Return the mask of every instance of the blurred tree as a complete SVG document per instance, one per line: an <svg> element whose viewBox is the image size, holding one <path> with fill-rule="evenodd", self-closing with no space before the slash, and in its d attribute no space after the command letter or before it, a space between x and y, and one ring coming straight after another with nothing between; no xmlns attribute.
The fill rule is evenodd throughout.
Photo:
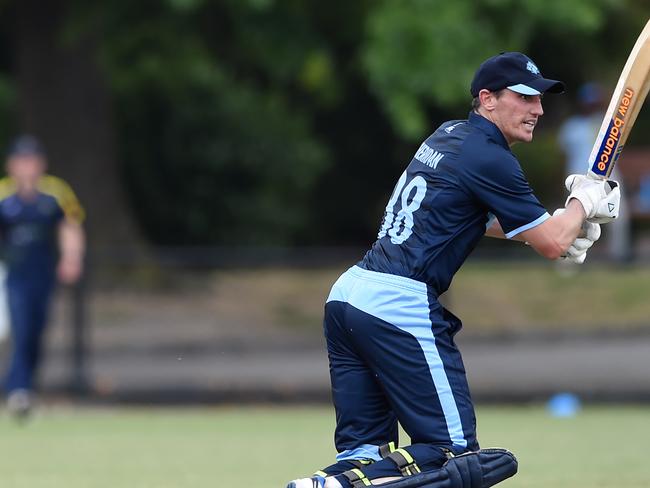
<svg viewBox="0 0 650 488"><path fill-rule="evenodd" d="M546 72L568 82L570 89L589 77L616 79L630 46L649 13L648 0L489 0L444 2L437 0L330 0L119 0L91 2L80 0L6 0L0 4L2 33L10 33L0 53L0 108L16 109L20 128L40 134L50 149L53 170L72 182L87 206L99 241L113 246L135 241L139 229L155 244L365 244L374 236L390 187L420 140L446 118L463 118L469 108L468 83L480 61L501 50L528 51ZM531 150L521 153L531 159L542 186L548 185L549 154ZM548 114L539 130L553 126L566 108L548 96ZM605 35L614 29L621 35L615 44ZM551 136L544 136L544 147L550 147ZM12 127L2 123L0 135Z"/></svg>
<svg viewBox="0 0 650 488"><path fill-rule="evenodd" d="M105 35L100 53L116 97L122 170L135 213L148 236L157 244L289 244L298 232L309 226L309 193L329 160L326 148L313 134L308 114L293 99L292 90L301 82L313 88L327 73L327 61L307 28L294 30L290 38L284 33L289 22L306 14L299 2L282 9L269 9L266 2L212 2L171 0L164 2L119 2L78 8L76 25L86 26L92 18L101 17Z"/></svg>
<svg viewBox="0 0 650 488"><path fill-rule="evenodd" d="M36 0L22 0L4 3L3 22L10 36L12 74L15 81L17 122L16 130L33 133L43 140L48 153L51 171L63 177L72 184L86 208L91 239L106 245L120 245L137 240L138 233L123 197L121 183L115 162L115 146L109 90L105 79L96 61L95 51L101 33L88 28L82 36L66 37L65 23L69 5L63 0L43 2Z"/></svg>
<svg viewBox="0 0 650 488"><path fill-rule="evenodd" d="M296 233L308 227L310 190L328 160L326 147L311 134L309 116L294 102L292 90L297 88L327 103L335 92L327 56L322 44L301 21L310 12L298 3L289 3L285 8L273 9L273 2L206 2L198 0L87 2L76 0L56 0L45 4L31 0L5 3L5 23L11 32L10 41L17 89L18 128L41 136L49 150L52 170L72 182L87 206L95 241L107 246L132 244L138 233L132 222L130 207L148 238L157 244L288 243ZM303 27L288 34L285 27L294 20ZM0 84L0 103L11 93ZM123 196L124 182L129 196Z"/></svg>
<svg viewBox="0 0 650 488"><path fill-rule="evenodd" d="M545 69L564 75L568 72L584 70L598 62L595 35L613 17L628 14L625 0L528 0L524 2L513 0L457 0L453 2L430 0L381 0L367 18L368 37L362 55L363 62L368 72L369 84L380 99L394 125L401 135L409 139L419 139L428 125L427 106L455 107L469 98L469 86L475 69L482 61L498 52L517 50L530 52L530 48L539 41L540 53L548 39L561 37L565 49L548 50L545 56L534 56ZM630 32L634 40L639 32L628 27L620 32ZM621 50L615 57L627 56L627 50ZM573 44L570 54L566 50L567 44ZM642 18L637 23L642 26L646 21ZM540 58L549 60L543 64Z"/></svg>

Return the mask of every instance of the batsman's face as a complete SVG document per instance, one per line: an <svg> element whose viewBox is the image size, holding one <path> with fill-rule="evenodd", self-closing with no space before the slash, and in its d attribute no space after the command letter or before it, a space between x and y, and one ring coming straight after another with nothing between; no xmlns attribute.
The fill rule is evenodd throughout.
<svg viewBox="0 0 650 488"><path fill-rule="evenodd" d="M505 89L495 101L490 113L492 122L497 125L505 137L510 146L518 142L530 142L533 138L533 133L539 119L543 114L541 99L541 95L524 95Z"/></svg>

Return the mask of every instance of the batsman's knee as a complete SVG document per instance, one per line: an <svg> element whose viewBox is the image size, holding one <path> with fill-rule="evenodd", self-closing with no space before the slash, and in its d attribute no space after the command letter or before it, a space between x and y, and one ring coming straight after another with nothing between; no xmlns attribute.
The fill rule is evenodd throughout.
<svg viewBox="0 0 650 488"><path fill-rule="evenodd" d="M466 453L452 458L440 469L406 477L400 480L383 484L383 488L488 488L516 474L518 466L515 456L510 452L504 449L493 448Z"/></svg>

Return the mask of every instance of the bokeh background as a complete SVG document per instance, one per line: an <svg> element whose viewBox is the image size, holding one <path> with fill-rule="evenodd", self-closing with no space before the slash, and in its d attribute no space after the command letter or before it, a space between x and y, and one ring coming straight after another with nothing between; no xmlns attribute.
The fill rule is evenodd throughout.
<svg viewBox="0 0 650 488"><path fill-rule="evenodd" d="M375 238L385 203L396 179L422 139L446 119L466 117L470 101L468 86L477 64L497 52L516 49L530 54L546 75L566 81L567 93L544 98L545 111L533 144L514 146L533 187L550 210L563 204L565 159L558 142L559 126L578 110L577 95L584 82L600 82L608 99L633 43L650 15L648 3L630 0L398 2L222 1L195 0L86 2L3 1L0 15L0 147L22 131L37 135L47 148L50 172L69 181L88 211L88 272L80 288L59 292L43 378L45 391L73 390L95 397L174 401L269 397L286 400L328 398L320 325L323 300L337 275L360 258ZM611 256L604 237L580 270L549 265L521 245L486 239L457 278L444 300L466 323L460 341L475 339L477 347L523 339L557 340L580 335L579 345L597 337L650 333L647 206L640 188L650 168L650 111L642 110L619 166L632 209L627 253ZM528 393L510 391L513 383L491 372L483 380L500 384L499 394L540 397L563 385L559 375L543 384L522 375ZM629 396L647 397L647 382L637 388L624 371L612 383L627 382ZM583 387L585 394L602 397L610 385L602 380L598 391ZM507 371L521 371L522 367L513 356ZM540 364L554 364L542 353Z"/></svg>
<svg viewBox="0 0 650 488"><path fill-rule="evenodd" d="M557 142L560 124L578 110L578 88L586 82L599 82L609 98L631 48L650 16L647 0L403 0L303 0L119 0L88 2L73 0L0 0L0 149L23 131L39 136L47 150L50 172L69 181L87 210L88 251L86 276L80 286L58 290L41 377L42 402L57 405L156 405L329 404L327 362L321 332L322 307L330 285L342 271L360 259L376 235L384 207L396 180L423 139L445 120L465 118L470 108L469 82L479 62L501 51L516 50L530 54L547 77L564 80L567 93L544 98L545 114L535 132L534 143L514 147L537 194L550 211L564 203L565 158ZM466 324L459 337L475 398L481 403L543 403L559 392L570 393L586 403L642 403L650 400L650 207L647 192L650 169L650 108L645 104L618 165L630 207L629 239L624 254L612 254L605 235L580 269L549 264L522 245L485 239L442 299ZM0 347L0 360L6 361L7 343Z"/></svg>

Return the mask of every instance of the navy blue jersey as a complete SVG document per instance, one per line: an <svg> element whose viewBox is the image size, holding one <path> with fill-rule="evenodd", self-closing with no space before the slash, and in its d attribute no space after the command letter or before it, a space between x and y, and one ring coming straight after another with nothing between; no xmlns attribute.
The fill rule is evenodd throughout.
<svg viewBox="0 0 650 488"><path fill-rule="evenodd" d="M518 162L498 127L473 111L467 120L446 122L425 140L398 181L387 205L378 238L359 265L365 269L402 276L426 283L439 295L447 289L454 275L482 237L494 218L498 219L508 239L545 221L549 215L533 193Z"/></svg>
<svg viewBox="0 0 650 488"><path fill-rule="evenodd" d="M38 190L32 198L25 199L17 194L15 184L11 178L0 179L0 232L2 240L3 256L11 275L29 277L53 272L57 256L57 235L58 225L65 217L77 222L83 220L83 211L70 187L60 179L46 174L39 182Z"/></svg>

